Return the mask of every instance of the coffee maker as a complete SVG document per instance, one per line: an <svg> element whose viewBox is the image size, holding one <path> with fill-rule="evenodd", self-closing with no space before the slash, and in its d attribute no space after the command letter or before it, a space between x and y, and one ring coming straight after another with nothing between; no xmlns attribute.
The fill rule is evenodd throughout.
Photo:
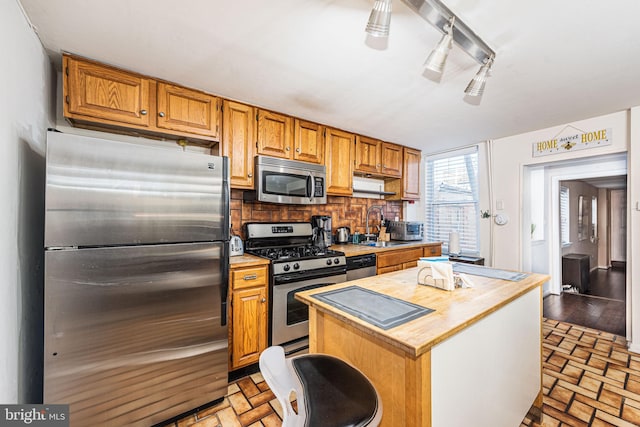
<svg viewBox="0 0 640 427"><path fill-rule="evenodd" d="M318 247L322 248L326 248L331 246L331 234L332 230L331 221L331 216L321 215L312 216L311 222L313 229L313 244Z"/></svg>

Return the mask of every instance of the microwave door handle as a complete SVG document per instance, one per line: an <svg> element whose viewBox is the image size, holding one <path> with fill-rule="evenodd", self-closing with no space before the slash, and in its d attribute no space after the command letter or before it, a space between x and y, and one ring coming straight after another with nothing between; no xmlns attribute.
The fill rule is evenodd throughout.
<svg viewBox="0 0 640 427"><path fill-rule="evenodd" d="M311 201L313 197L315 193L315 183L313 178L311 174L310 173L307 177L307 191L308 197Z"/></svg>

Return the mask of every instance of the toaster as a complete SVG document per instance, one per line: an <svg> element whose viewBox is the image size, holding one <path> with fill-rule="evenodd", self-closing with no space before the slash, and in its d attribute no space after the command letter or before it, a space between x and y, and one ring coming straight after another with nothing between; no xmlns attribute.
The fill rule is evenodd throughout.
<svg viewBox="0 0 640 427"><path fill-rule="evenodd" d="M242 255L244 254L243 243L240 237L236 236L232 236L231 235L229 244L230 246L230 256L237 256Z"/></svg>
<svg viewBox="0 0 640 427"><path fill-rule="evenodd" d="M391 240L409 241L422 240L424 235L424 226L422 222L414 221L389 221L388 230Z"/></svg>

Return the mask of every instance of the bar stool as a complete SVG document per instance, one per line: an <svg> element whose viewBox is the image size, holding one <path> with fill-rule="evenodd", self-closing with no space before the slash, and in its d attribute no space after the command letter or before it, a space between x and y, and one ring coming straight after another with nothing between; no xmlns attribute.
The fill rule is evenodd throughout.
<svg viewBox="0 0 640 427"><path fill-rule="evenodd" d="M259 362L260 370L266 382L283 408L283 427L349 427L378 426L382 417L382 403L376 390L364 374L349 364L338 358L323 354L307 354L285 359L283 347L273 345L262 352ZM296 394L298 413L294 411L290 401L292 393Z"/></svg>

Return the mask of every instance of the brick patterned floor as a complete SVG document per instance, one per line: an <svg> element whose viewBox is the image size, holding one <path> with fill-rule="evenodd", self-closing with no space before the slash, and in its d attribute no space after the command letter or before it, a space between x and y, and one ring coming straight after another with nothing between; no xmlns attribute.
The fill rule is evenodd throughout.
<svg viewBox="0 0 640 427"><path fill-rule="evenodd" d="M609 333L544 318L543 329L543 427L617 426L622 427L640 426L640 355L627 351L625 338ZM241 379L229 386L227 395L221 404L180 420L170 427L281 427L281 407L259 373ZM520 427L539 427L537 423L525 418Z"/></svg>

